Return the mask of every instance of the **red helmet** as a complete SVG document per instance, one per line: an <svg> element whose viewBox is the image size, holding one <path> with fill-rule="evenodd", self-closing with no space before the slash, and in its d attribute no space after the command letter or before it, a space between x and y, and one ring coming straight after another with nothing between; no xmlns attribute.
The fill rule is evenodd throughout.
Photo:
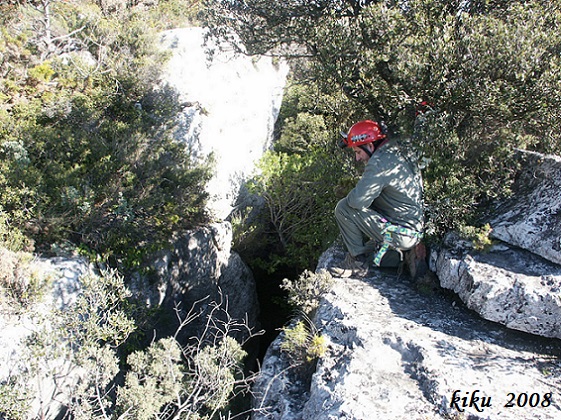
<svg viewBox="0 0 561 420"><path fill-rule="evenodd" d="M417 105L415 115L416 116L434 111L434 105L426 100L421 102L421 103Z"/></svg>
<svg viewBox="0 0 561 420"><path fill-rule="evenodd" d="M341 148L359 146L378 141L386 138L385 130L376 122L369 120L364 120L354 124L346 135L342 133L343 137L339 143Z"/></svg>

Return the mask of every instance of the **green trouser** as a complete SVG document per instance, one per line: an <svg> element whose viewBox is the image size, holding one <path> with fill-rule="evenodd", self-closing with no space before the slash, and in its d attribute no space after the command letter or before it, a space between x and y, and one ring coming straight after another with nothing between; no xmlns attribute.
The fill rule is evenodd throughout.
<svg viewBox="0 0 561 420"><path fill-rule="evenodd" d="M346 198L339 201L335 209L335 216L345 245L349 253L353 256L372 253L378 249L384 242L388 224L382 215L371 209L358 209L350 207L347 202ZM407 250L412 248L419 242L419 238L396 232L391 235L390 247L400 250ZM370 239L365 243L365 237Z"/></svg>

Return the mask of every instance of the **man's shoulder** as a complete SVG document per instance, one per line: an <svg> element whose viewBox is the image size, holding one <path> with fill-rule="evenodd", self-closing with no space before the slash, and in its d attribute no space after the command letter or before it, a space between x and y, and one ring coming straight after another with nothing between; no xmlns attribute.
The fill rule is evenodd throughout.
<svg viewBox="0 0 561 420"><path fill-rule="evenodd" d="M402 150L404 141L404 139L400 138L392 138L388 140L388 141L384 146L380 148L380 151L384 151L387 153L391 153L393 154L398 153Z"/></svg>
<svg viewBox="0 0 561 420"><path fill-rule="evenodd" d="M404 162L416 164L418 160L418 156L417 152L411 145L407 139L399 139L392 139L383 147L379 149L379 159Z"/></svg>
<svg viewBox="0 0 561 420"><path fill-rule="evenodd" d="M391 139L385 144L380 147L372 156L370 160L374 159L371 163L378 163L376 162L384 163L396 159L400 159L402 155L401 151L401 147L397 139Z"/></svg>

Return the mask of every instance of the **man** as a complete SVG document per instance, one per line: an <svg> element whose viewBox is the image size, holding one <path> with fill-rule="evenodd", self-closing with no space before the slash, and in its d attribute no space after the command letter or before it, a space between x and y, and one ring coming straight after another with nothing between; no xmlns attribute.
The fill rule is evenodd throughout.
<svg viewBox="0 0 561 420"><path fill-rule="evenodd" d="M367 271L369 264L397 267L403 258L403 252L414 248L421 239L423 226L422 181L420 171L415 161L404 154L395 140L389 139L386 132L378 123L365 119L353 125L346 136L339 142L342 148L351 148L354 152L356 160L366 164L363 175L354 188L337 205L335 211L336 220L348 253L343 264L335 274L346 277Z"/></svg>

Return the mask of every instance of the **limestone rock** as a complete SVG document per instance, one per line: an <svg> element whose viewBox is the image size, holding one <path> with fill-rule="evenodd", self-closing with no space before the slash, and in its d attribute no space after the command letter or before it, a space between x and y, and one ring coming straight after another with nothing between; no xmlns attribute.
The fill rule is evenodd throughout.
<svg viewBox="0 0 561 420"><path fill-rule="evenodd" d="M468 307L487 319L514 329L548 337L561 338L561 225L559 215L561 208L561 158L523 151L519 151L522 167L514 186L512 197L496 207L491 223L491 237L500 240L487 252L478 252L467 242L452 234L448 235L442 248L432 251L431 266L438 276L441 286L454 291Z"/></svg>
<svg viewBox="0 0 561 420"><path fill-rule="evenodd" d="M309 392L310 386L309 378L302 377L285 353L281 349L283 334L282 332L269 346L266 353L258 376L252 390L253 399L252 404L252 420L276 420L281 419L290 420L303 419L302 415L304 407L310 396Z"/></svg>
<svg viewBox="0 0 561 420"><path fill-rule="evenodd" d="M281 105L285 83L289 68L282 60L277 62L270 57L251 57L237 53L223 45L204 45L205 29L196 27L175 29L163 32L161 38L161 47L172 55L164 70L163 83L175 89L186 107L178 117L179 127L175 136L187 145L194 155L203 157L212 153L215 161L215 173L207 189L212 195L210 208L219 220L225 220L235 204L241 186L254 169L254 164L270 146L275 122ZM216 51L210 61L208 52L212 50Z"/></svg>
<svg viewBox="0 0 561 420"><path fill-rule="evenodd" d="M491 222L492 232L492 237L530 251L557 264L561 264L561 157L541 154L530 152L520 151L522 163L522 169L515 185L513 197L498 207L497 214Z"/></svg>
<svg viewBox="0 0 561 420"><path fill-rule="evenodd" d="M500 323L510 328L547 337L561 338L561 267L527 251L501 244L484 253L472 251L464 253L444 248L438 252L434 251L432 258L432 264L442 287L452 290L460 297L467 307L475 311L485 319Z"/></svg>
<svg viewBox="0 0 561 420"><path fill-rule="evenodd" d="M315 325L328 341L327 351L319 360L309 385L304 381L300 384L288 375L290 371L279 348L280 336L269 350L263 364L262 375L255 390L258 397L254 406L259 409L252 419L316 420L341 419L435 419L458 418L481 419L552 419L561 417L561 406L558 401L558 395L561 366L552 355L558 355L560 342L515 331L479 318L450 295L439 292L421 294L407 277L397 275L395 271L376 270L367 278L336 279L335 287L325 297L314 319ZM318 269L325 268L341 260L343 253L341 249L331 248L322 257ZM539 398L539 406L532 407L527 403L518 408L516 398L525 393L528 398L533 395L533 406ZM514 408L504 407L512 397L510 393L514 395ZM479 398L472 406L468 406L472 395Z"/></svg>
<svg viewBox="0 0 561 420"><path fill-rule="evenodd" d="M253 276L250 270L237 253L231 251L232 231L230 222L221 222L188 231L175 238L171 249L162 253L154 263L157 271L157 283L150 285L136 286L142 290L151 290L147 294L147 299L153 305L161 305L171 311L179 304L184 311L190 310L193 305L202 308L213 302L222 304L232 318L247 321L249 328L256 328L258 324L259 305ZM246 338L247 331L240 338ZM168 327L175 328L171 323ZM164 333L174 333L170 330Z"/></svg>

